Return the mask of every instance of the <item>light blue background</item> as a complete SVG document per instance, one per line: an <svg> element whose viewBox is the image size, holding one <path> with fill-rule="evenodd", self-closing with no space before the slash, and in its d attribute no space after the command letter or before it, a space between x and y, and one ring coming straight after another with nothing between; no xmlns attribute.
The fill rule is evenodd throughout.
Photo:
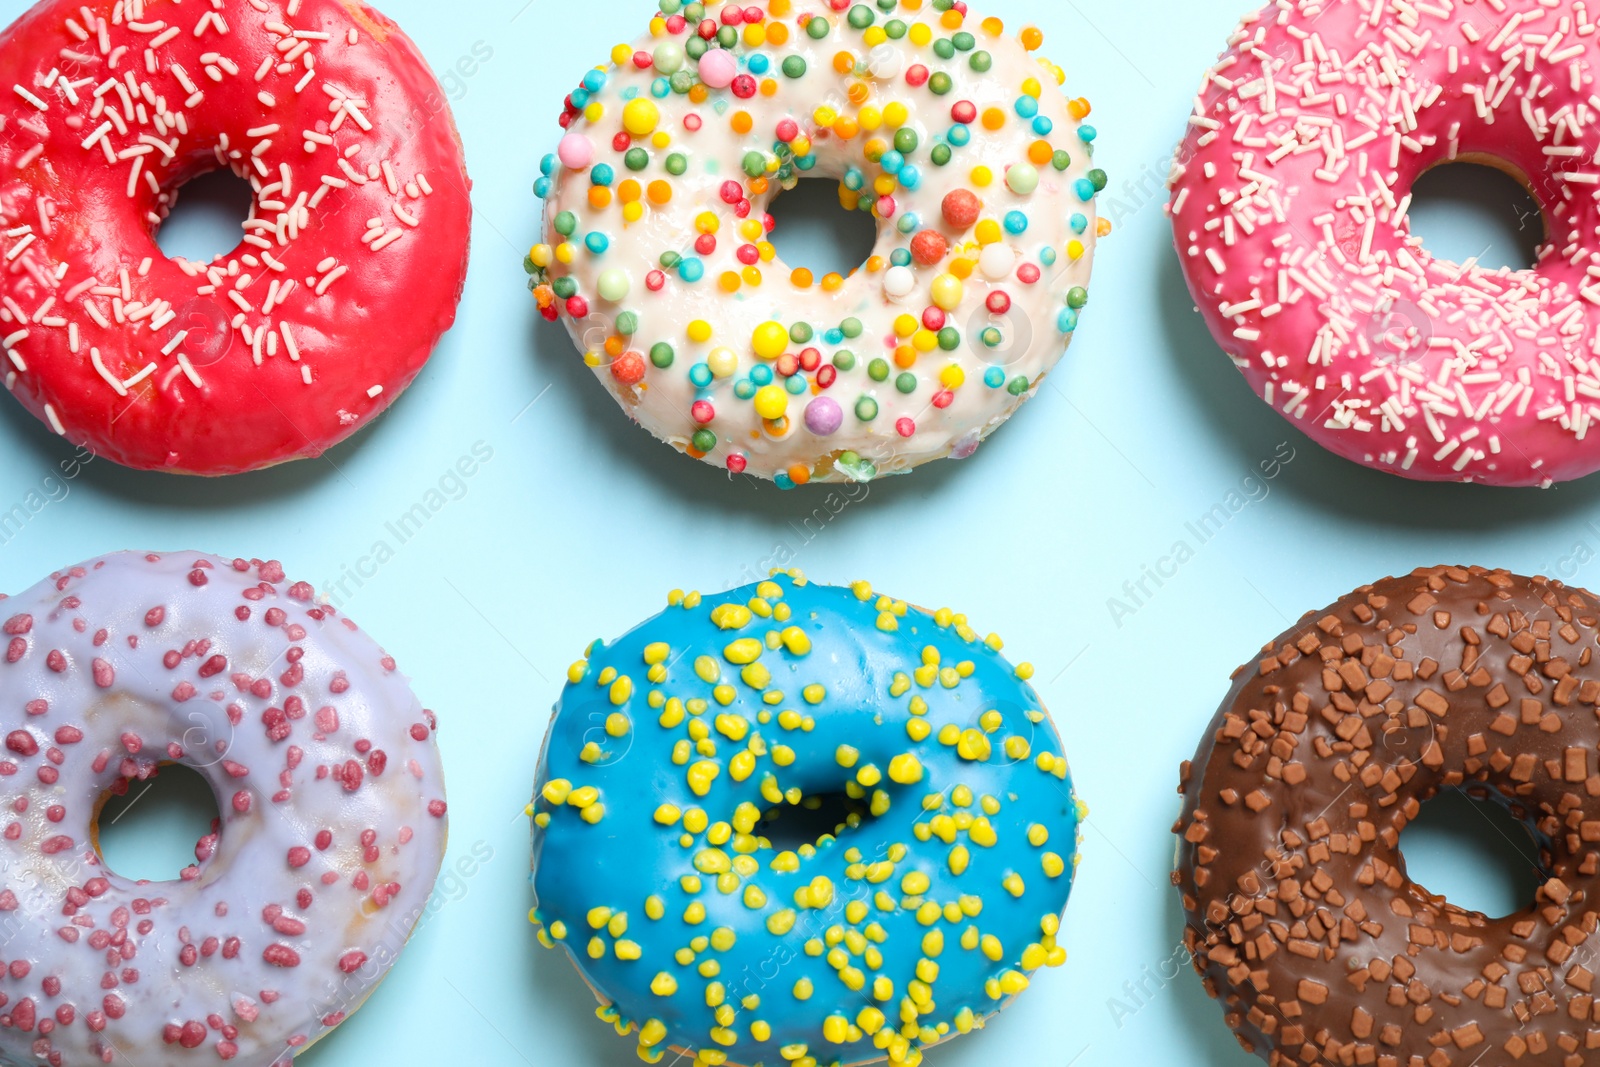
<svg viewBox="0 0 1600 1067"><path fill-rule="evenodd" d="M1248 1064L1190 973L1145 982L1145 1005L1119 1021L1106 1002L1117 986L1178 964L1179 910L1168 882L1178 763L1191 754L1235 667L1296 618L1368 580L1435 562L1479 562L1600 583L1600 568L1577 560L1600 552L1600 481L1539 492L1412 484L1325 455L1253 397L1194 315L1173 255L1159 187L1201 74L1250 0L992 0L983 13L1040 25L1072 93L1093 100L1099 162L1112 176L1102 207L1117 231L1101 243L1089 308L1069 355L1038 395L970 461L944 462L883 484L823 523L812 517L828 491L779 492L686 460L627 422L557 327L539 324L520 265L539 218L531 188L539 157L555 145L560 101L588 65L646 26L647 1L386 0L441 75L486 46L493 57L448 80L476 186L473 265L458 323L416 384L385 418L324 459L219 482L135 473L97 461L0 549L0 588L22 589L56 568L117 548L195 549L282 559L291 575L328 587L384 538L397 554L343 603L394 654L441 721L453 829L448 866L492 852L471 876L451 879L393 975L363 1010L303 1059L311 1067L353 1063L634 1064L633 1044L592 1018L593 1001L562 957L537 948L528 922L526 803L541 736L565 669L592 637L616 635L663 606L670 587L722 590L781 562L833 583L862 578L913 603L954 606L1038 668L1036 683L1065 737L1079 791L1091 807L1078 882L1063 931L1069 965L1047 973L986 1032L930 1053L937 1067L1178 1062L1226 1067ZM72 450L0 397L0 510L38 486ZM480 441L493 458L404 546L385 530ZM1184 528L1250 477L1285 441L1295 458L1203 547ZM1138 611L1114 623L1107 601L1187 537L1196 554ZM1456 213L1416 211L1441 253L1465 257L1492 241ZM1433 864L1442 880L1469 887L1477 871ZM0 0L0 22L23 10L18 0Z"/></svg>

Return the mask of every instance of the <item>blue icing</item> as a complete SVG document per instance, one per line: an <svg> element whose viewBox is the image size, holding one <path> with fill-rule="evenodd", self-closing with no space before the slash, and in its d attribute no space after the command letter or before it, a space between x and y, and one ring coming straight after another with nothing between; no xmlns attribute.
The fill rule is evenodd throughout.
<svg viewBox="0 0 1600 1067"><path fill-rule="evenodd" d="M564 946L587 981L613 1003L601 1015L639 1037L642 1055L653 1063L668 1047L694 1052L696 1063L812 1067L887 1057L894 1063L917 1064L923 1047L975 1027L1027 984L1025 972L1066 959L1054 936L1072 885L1081 812L1056 732L1031 686L957 614L924 612L857 586L810 586L797 573L706 598L674 594L671 608L609 645L597 641L573 669L554 715L538 772L532 836L536 923L542 943ZM848 815L841 831L785 850L768 839L807 799Z"/></svg>

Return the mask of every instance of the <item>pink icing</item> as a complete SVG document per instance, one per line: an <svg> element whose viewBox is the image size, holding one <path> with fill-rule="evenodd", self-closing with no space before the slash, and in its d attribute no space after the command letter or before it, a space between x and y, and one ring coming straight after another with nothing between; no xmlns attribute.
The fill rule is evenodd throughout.
<svg viewBox="0 0 1600 1067"><path fill-rule="evenodd" d="M1541 486L1600 469L1600 434L1588 432L1600 408L1600 262L1595 80L1596 24L1581 4L1511 0L1501 3L1418 5L1390 0L1281 0L1246 18L1221 59L1205 76L1173 177L1172 220L1189 287L1212 332L1258 394L1326 448L1357 462L1417 479ZM1413 180L1431 166L1457 159L1494 160L1522 176L1543 208L1549 237L1533 270L1492 270L1435 259L1411 233L1407 213Z"/></svg>
<svg viewBox="0 0 1600 1067"><path fill-rule="evenodd" d="M0 605L9 650L0 677L0 922L0 1060L68 1065L120 1060L148 1067L233 1060L252 1067L280 1064L350 1014L386 973L425 907L441 862L447 826L433 714L422 708L390 658L348 620L312 600L309 585L288 583L279 564L199 555L120 553L60 572ZM90 834L100 798L155 773L167 761L190 765L212 784L222 817L196 845L196 861L172 882L133 882L103 867Z"/></svg>

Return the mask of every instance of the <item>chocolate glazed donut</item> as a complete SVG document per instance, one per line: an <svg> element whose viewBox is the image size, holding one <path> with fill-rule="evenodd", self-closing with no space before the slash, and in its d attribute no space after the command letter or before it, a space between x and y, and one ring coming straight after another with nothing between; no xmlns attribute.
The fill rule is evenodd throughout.
<svg viewBox="0 0 1600 1067"><path fill-rule="evenodd" d="M1593 988L1600 963L1595 892L1600 865L1600 663L1600 598L1558 582L1475 568L1440 567L1363 587L1283 634L1239 673L1192 762L1183 765L1175 883L1182 897L1191 960L1242 1045L1274 1065L1364 1064L1397 1067L1600 1064L1600 1008ZM1402 830L1429 798L1448 788L1499 802L1529 827L1539 848L1542 883L1531 905L1503 919L1453 906L1408 879L1398 846Z"/></svg>

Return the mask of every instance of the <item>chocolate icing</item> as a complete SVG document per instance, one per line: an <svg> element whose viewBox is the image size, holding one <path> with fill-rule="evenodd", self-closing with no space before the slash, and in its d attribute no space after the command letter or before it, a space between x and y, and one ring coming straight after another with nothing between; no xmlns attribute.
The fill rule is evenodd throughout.
<svg viewBox="0 0 1600 1067"><path fill-rule="evenodd" d="M1600 867L1600 665L1594 663L1600 616L1595 595L1554 581L1477 568L1438 567L1362 587L1282 634L1239 672L1192 761L1183 765L1175 883L1181 895L1191 960L1242 1045L1273 1064L1374 1064L1380 1067L1441 1067L1507 1063L1576 1066L1600 1062L1600 1011L1591 988L1600 963L1597 913L1588 898ZM1446 788L1497 801L1526 823L1539 848L1541 884L1532 903L1508 917L1493 918L1452 905L1408 879L1398 840L1423 803Z"/></svg>

